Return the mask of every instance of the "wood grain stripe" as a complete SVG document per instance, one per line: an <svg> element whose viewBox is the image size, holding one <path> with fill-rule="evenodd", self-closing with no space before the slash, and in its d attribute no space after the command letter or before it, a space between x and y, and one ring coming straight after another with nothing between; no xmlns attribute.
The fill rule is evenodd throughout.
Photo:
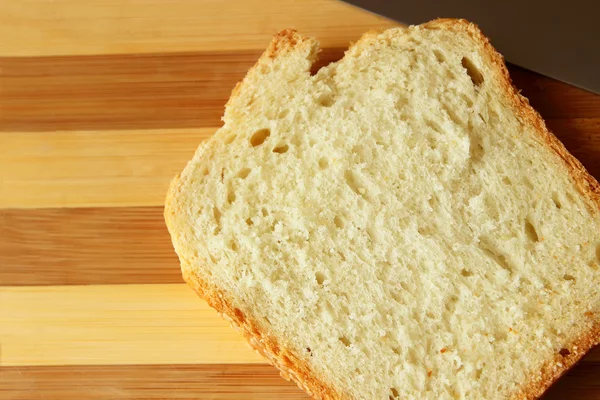
<svg viewBox="0 0 600 400"><path fill-rule="evenodd" d="M251 51L161 54L140 54L62 57L36 57L0 59L0 131L90 130L205 127L219 126L226 102L235 84L240 81L262 53L262 49ZM317 67L342 57L344 48L329 48L322 51Z"/></svg>
<svg viewBox="0 0 600 400"><path fill-rule="evenodd" d="M205 127L219 126L224 106L235 84L243 78L249 68L255 63L261 50L232 52L85 56L81 57L36 57L0 59L0 86L3 94L0 98L0 131L94 130ZM512 66L511 72L516 84L545 118L600 118L600 96ZM320 55L319 66L343 57L344 48L326 48Z"/></svg>
<svg viewBox="0 0 600 400"><path fill-rule="evenodd" d="M182 129L105 131L66 131L49 133L43 132L20 132L0 134L0 208L40 208L63 207L127 206L151 206L162 205L168 184L174 175L180 171L192 156L199 143L213 134L218 127ZM565 144L568 149L586 166L592 175L600 178L600 117L594 118L548 119L547 124Z"/></svg>
<svg viewBox="0 0 600 400"><path fill-rule="evenodd" d="M31 285L79 285L102 284L157 283L182 283L178 259L174 252L162 215L163 207L132 207L128 208L96 208L25 210L0 210L0 284L16 286Z"/></svg>
<svg viewBox="0 0 600 400"><path fill-rule="evenodd" d="M239 365L223 364L214 365L175 365L107 366L7 367L0 369L0 399L13 400L45 400L86 399L90 400L123 399L133 400L138 399L174 399L251 400L277 399L288 400L309 400L308 396L295 385L282 379L276 369L268 365L243 364Z"/></svg>
<svg viewBox="0 0 600 400"><path fill-rule="evenodd" d="M192 156L199 143L214 133L217 128L135 131L89 131L42 133L0 133L0 208L92 207L97 206L138 206L163 204L166 190L170 181L185 165Z"/></svg>
<svg viewBox="0 0 600 400"><path fill-rule="evenodd" d="M0 129L4 131L26 131L154 128L210 127L219 125L225 103L236 83L241 80L260 55L261 51L241 52L228 53L162 54L74 57L44 57L10 58L0 60L0 85L4 94L0 97Z"/></svg>
<svg viewBox="0 0 600 400"><path fill-rule="evenodd" d="M116 399L168 399L259 400L267 399L307 400L310 398L294 385L280 378L277 370L269 365L243 364L218 364L210 365L77 366L29 367L0 367L0 399L21 400L62 400L66 398L95 400ZM581 364L575 367L549 390L542 400L563 400L567 399L590 400L598 400L600 391L600 362Z"/></svg>
<svg viewBox="0 0 600 400"><path fill-rule="evenodd" d="M0 287L0 338L1 350L0 366L47 365L158 364L259 363L265 361L249 348L239 334L233 329L213 310L184 284L158 284L154 285L101 285L77 286ZM600 349L596 349L585 358L585 362L600 362Z"/></svg>
<svg viewBox="0 0 600 400"><path fill-rule="evenodd" d="M169 0L166 7L164 1L132 0L111 0L84 2L73 0L24 0L16 2L3 2L0 12L0 37L11 39L0 41L0 56L21 56L144 53L195 51L231 51L263 48L273 34L285 28L294 28L319 38L324 47L346 46L349 40L355 40L365 31L397 25L388 20L335 0L232 0L225 2L218 0Z"/></svg>
<svg viewBox="0 0 600 400"><path fill-rule="evenodd" d="M161 364L265 363L222 318L184 284L147 285L117 285L10 287L0 287L0 337L1 351L0 366L45 365Z"/></svg>

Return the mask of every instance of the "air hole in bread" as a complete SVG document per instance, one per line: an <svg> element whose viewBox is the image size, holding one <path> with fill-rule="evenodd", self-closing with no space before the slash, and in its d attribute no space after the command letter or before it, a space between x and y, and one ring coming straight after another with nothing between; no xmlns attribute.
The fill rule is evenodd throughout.
<svg viewBox="0 0 600 400"><path fill-rule="evenodd" d="M204 176L206 176L210 173L209 172L208 168L204 168L202 172L203 177Z"/></svg>
<svg viewBox="0 0 600 400"><path fill-rule="evenodd" d="M399 393L397 389L395 388L391 388L390 391L389 399L392 400L398 400L399 398Z"/></svg>
<svg viewBox="0 0 600 400"><path fill-rule="evenodd" d="M235 140L236 136L232 134L233 135L230 135L224 139L224 144L228 145L229 144L230 144Z"/></svg>
<svg viewBox="0 0 600 400"><path fill-rule="evenodd" d="M280 111L278 115L278 119L282 119L286 117L289 113L289 110L287 109L283 109L285 110Z"/></svg>
<svg viewBox="0 0 600 400"><path fill-rule="evenodd" d="M438 204L438 200L436 196L432 196L428 201L429 206L433 209L435 209L436 205Z"/></svg>
<svg viewBox="0 0 600 400"><path fill-rule="evenodd" d="M461 97L462 99L465 103L468 108L472 107L474 105L474 101L469 96L462 94L461 93Z"/></svg>
<svg viewBox="0 0 600 400"><path fill-rule="evenodd" d="M562 208L562 204L559 198L558 197L557 193L553 193L552 198L552 200L554 204L557 209L561 209Z"/></svg>
<svg viewBox="0 0 600 400"><path fill-rule="evenodd" d="M227 198L227 202L230 204L231 204L235 201L236 197L235 192L231 189L228 190Z"/></svg>
<svg viewBox="0 0 600 400"><path fill-rule="evenodd" d="M504 255L502 255L499 251L495 249L488 243L480 243L480 247L484 255L486 255L489 259L495 263L503 269L507 271L512 272L513 269Z"/></svg>
<svg viewBox="0 0 600 400"><path fill-rule="evenodd" d="M457 115L452 106L449 106L443 103L442 104L442 109L452 122L457 125L463 125L461 118Z"/></svg>
<svg viewBox="0 0 600 400"><path fill-rule="evenodd" d="M349 347L351 345L351 341L347 338L345 337L341 337L339 338L340 342L341 342L347 347Z"/></svg>
<svg viewBox="0 0 600 400"><path fill-rule="evenodd" d="M483 371L482 368L477 368L475 371L475 378L476 380L480 379Z"/></svg>
<svg viewBox="0 0 600 400"><path fill-rule="evenodd" d="M525 232L529 240L533 242L537 242L539 241L539 237L537 232L534 226L531 222L527 220L525 223Z"/></svg>
<svg viewBox="0 0 600 400"><path fill-rule="evenodd" d="M326 169L328 167L329 163L327 159L323 157L324 158L320 158L318 162L320 169Z"/></svg>
<svg viewBox="0 0 600 400"><path fill-rule="evenodd" d="M289 148L290 147L286 144L284 144L276 146L273 150L274 153L282 154L287 152Z"/></svg>
<svg viewBox="0 0 600 400"><path fill-rule="evenodd" d="M562 348L559 352L560 355L564 357L566 357L570 355L571 353L568 349L564 348Z"/></svg>
<svg viewBox="0 0 600 400"><path fill-rule="evenodd" d="M427 118L425 120L425 124L435 132L437 133L441 133L442 131L441 127L438 122Z"/></svg>
<svg viewBox="0 0 600 400"><path fill-rule="evenodd" d="M398 98L395 103L395 108L400 111L406 107L408 103L408 99L406 97L402 97L402 96Z"/></svg>
<svg viewBox="0 0 600 400"><path fill-rule="evenodd" d="M467 57L463 57L461 61L462 66L464 67L468 75L475 86L478 87L484 82L484 78L482 74L472 61Z"/></svg>
<svg viewBox="0 0 600 400"><path fill-rule="evenodd" d="M246 221L245 221L248 226L252 226L254 223L251 218L247 218Z"/></svg>
<svg viewBox="0 0 600 400"><path fill-rule="evenodd" d="M318 101L319 104L324 107L330 107L333 105L334 101L333 95L330 93L324 93L319 96Z"/></svg>
<svg viewBox="0 0 600 400"><path fill-rule="evenodd" d="M458 297L456 296L450 296L448 300L446 302L445 307L446 311L447 311L452 314L455 312L456 308L456 304L458 300Z"/></svg>
<svg viewBox="0 0 600 400"><path fill-rule="evenodd" d="M446 58L442 52L436 49L432 51L434 52L433 53L439 63L444 63L446 59Z"/></svg>
<svg viewBox="0 0 600 400"><path fill-rule="evenodd" d="M502 178L502 182L506 185L509 185L509 187L512 183L510 179L510 178L505 176L505 177Z"/></svg>
<svg viewBox="0 0 600 400"><path fill-rule="evenodd" d="M321 285L322 285L325 279L325 276L323 272L316 272L315 274L315 278L318 284Z"/></svg>
<svg viewBox="0 0 600 400"><path fill-rule="evenodd" d="M231 241L230 244L230 248L235 252L237 252L239 248L237 242L235 241Z"/></svg>
<svg viewBox="0 0 600 400"><path fill-rule="evenodd" d="M265 217L269 215L267 214L269 214L267 209L266 208L262 208L261 211L262 216Z"/></svg>
<svg viewBox="0 0 600 400"><path fill-rule="evenodd" d="M432 234L432 230L430 227L426 226L419 226L417 230L420 235L425 236L429 236Z"/></svg>
<svg viewBox="0 0 600 400"><path fill-rule="evenodd" d="M401 355L401 353L400 348L396 347L392 347L393 354L394 352L397 355Z"/></svg>
<svg viewBox="0 0 600 400"><path fill-rule="evenodd" d="M251 170L250 168L245 168L241 170L240 170L238 174L238 178L239 177L242 179L244 179L250 174Z"/></svg>
<svg viewBox="0 0 600 400"><path fill-rule="evenodd" d="M344 174L345 179L347 184L351 190L355 192L357 194L363 196L367 190L359 184L353 172L349 170L346 170Z"/></svg>
<svg viewBox="0 0 600 400"><path fill-rule="evenodd" d="M484 155L485 151L483 146L479 139L472 137L470 143L469 151L470 153L470 157L473 163L477 163L481 161Z"/></svg>
<svg viewBox="0 0 600 400"><path fill-rule="evenodd" d="M261 145L262 144L267 140L271 133L270 130L265 128L266 129L261 129L255 132L250 139L250 142L253 148Z"/></svg>
<svg viewBox="0 0 600 400"><path fill-rule="evenodd" d="M563 274L563 280L568 281L575 281L576 279L575 277L569 274L565 274L564 276Z"/></svg>
<svg viewBox="0 0 600 400"><path fill-rule="evenodd" d="M215 207L213 207L213 213L214 219L216 223L216 227L214 233L215 235L219 233L221 228L220 225L221 216L221 212Z"/></svg>
<svg viewBox="0 0 600 400"><path fill-rule="evenodd" d="M532 181L526 176L524 176L523 179L523 183L528 189L532 190L534 189L534 185Z"/></svg>
<svg viewBox="0 0 600 400"><path fill-rule="evenodd" d="M340 217L336 215L333 220L334 224L338 229L342 229L345 227L345 223L344 220Z"/></svg>
<svg viewBox="0 0 600 400"><path fill-rule="evenodd" d="M402 299L399 293L395 291L393 291L390 295L394 301L395 301L400 304L404 304L403 303Z"/></svg>
<svg viewBox="0 0 600 400"><path fill-rule="evenodd" d="M461 275L465 277L469 277L474 275L473 274L470 270L466 269L462 269L461 271Z"/></svg>

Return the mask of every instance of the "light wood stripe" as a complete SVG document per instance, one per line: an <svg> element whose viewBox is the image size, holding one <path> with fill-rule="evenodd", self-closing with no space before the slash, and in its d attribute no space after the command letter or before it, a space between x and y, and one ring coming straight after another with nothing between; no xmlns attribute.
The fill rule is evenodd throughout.
<svg viewBox="0 0 600 400"><path fill-rule="evenodd" d="M0 320L1 366L44 365L158 364L265 363L223 319L184 284L159 285L115 285L16 287L0 287Z"/></svg>
<svg viewBox="0 0 600 400"><path fill-rule="evenodd" d="M309 400L308 396L295 385L282 379L276 369L268 365L243 364L239 365L219 364L215 365L170 365L128 366L9 367L0 368L0 399L13 400L53 400L76 399L97 400L142 399L147 400L164 399L261 400L267 399L290 400Z"/></svg>
<svg viewBox="0 0 600 400"><path fill-rule="evenodd" d="M0 59L0 131L98 130L115 129L210 127L220 126L225 104L235 84L242 79L261 54L262 49L252 51L152 54L51 57L32 57ZM345 48L329 48L321 51L316 67L341 58Z"/></svg>
<svg viewBox="0 0 600 400"><path fill-rule="evenodd" d="M234 0L230 1L170 0L167 8L163 1L119 0L93 1L59 0L50 2L42 0L5 1L0 9L0 37L11 39L0 42L0 56L108 54L195 51L221 51L263 48L273 34L283 29L292 27L311 35L317 36L326 47L346 46L349 40L355 40L366 30L396 25L389 21L336 0L307 0L303 1L283 0Z"/></svg>
<svg viewBox="0 0 600 400"><path fill-rule="evenodd" d="M218 127L192 129L89 131L35 132L0 133L0 208L94 207L99 206L153 206L162 205L168 184L174 175L180 171L191 157L199 143L213 134ZM595 118L547 119L549 126L568 148L588 169L593 176L600 177L600 117Z"/></svg>
<svg viewBox="0 0 600 400"><path fill-rule="evenodd" d="M22 210L0 210L0 284L5 286L42 285L67 285L157 283L182 283L178 259L174 252L163 218L163 207L126 207L122 208L106 208Z"/></svg>
<svg viewBox="0 0 600 400"><path fill-rule="evenodd" d="M264 361L248 347L240 336L184 284L158 285L112 285L24 287L0 287L0 341L2 345L1 366L41 365L166 364L213 363L260 363ZM596 349L586 357L585 362L600 362L600 350Z"/></svg>
<svg viewBox="0 0 600 400"><path fill-rule="evenodd" d="M217 128L199 128L195 129L136 130L118 131L86 131L42 133L0 133L0 208L92 207L97 206L142 206L163 204L168 183L185 165L192 156L199 143L214 133Z"/></svg>

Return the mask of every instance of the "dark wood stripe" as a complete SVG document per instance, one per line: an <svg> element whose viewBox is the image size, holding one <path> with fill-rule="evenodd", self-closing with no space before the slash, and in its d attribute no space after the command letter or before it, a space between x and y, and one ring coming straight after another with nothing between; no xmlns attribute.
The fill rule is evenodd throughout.
<svg viewBox="0 0 600 400"><path fill-rule="evenodd" d="M0 99L0 131L26 131L198 127L219 126L223 108L233 87L261 55L259 50L224 53L206 53L34 57L0 58L0 85L2 92ZM600 117L600 96L582 90L516 67L510 67L511 74L516 84L545 118L585 118ZM344 49L323 49L317 67L338 59L343 55Z"/></svg>
<svg viewBox="0 0 600 400"><path fill-rule="evenodd" d="M581 362L572 369L549 389L546 393L540 400L569 400L573 399L582 400L600 400L600 362Z"/></svg>
<svg viewBox="0 0 600 400"><path fill-rule="evenodd" d="M77 366L43 367L0 367L0 399L23 400L75 400L86 399L90 400L121 399L196 399L231 400L235 399L260 400L274 399L303 400L310 398L293 384L282 379L274 368L268 365L230 364L232 365L167 365L145 366Z"/></svg>
<svg viewBox="0 0 600 400"><path fill-rule="evenodd" d="M514 84L521 93L530 100L531 105L546 119L551 118L595 118L600 117L600 95L595 94L587 91L512 65L509 65L509 71Z"/></svg>
<svg viewBox="0 0 600 400"><path fill-rule="evenodd" d="M256 61L262 52L257 50L222 53L206 53L80 56L5 58L0 58L0 131L31 131L156 128L209 127L220 126L225 104L235 84L243 78L247 71ZM319 67L343 56L343 49L325 49L320 55Z"/></svg>
<svg viewBox="0 0 600 400"><path fill-rule="evenodd" d="M249 399L257 400L276 399L306 399L310 398L294 385L282 379L274 368L267 365L232 365L170 365L148 366L71 366L49 367L0 367L0 399L20 400L119 399ZM542 400L563 400L567 399L590 400L600 400L600 363L582 363L574 368L548 391Z"/></svg>
<svg viewBox="0 0 600 400"><path fill-rule="evenodd" d="M89 284L165 283L182 283L178 260L174 252L162 215L163 207L126 207L122 208L90 208L23 210L0 209L0 285L56 285Z"/></svg>
<svg viewBox="0 0 600 400"><path fill-rule="evenodd" d="M551 118L546 120L547 126L558 138L565 146L586 168L596 179L600 179L600 118L587 118L557 119Z"/></svg>

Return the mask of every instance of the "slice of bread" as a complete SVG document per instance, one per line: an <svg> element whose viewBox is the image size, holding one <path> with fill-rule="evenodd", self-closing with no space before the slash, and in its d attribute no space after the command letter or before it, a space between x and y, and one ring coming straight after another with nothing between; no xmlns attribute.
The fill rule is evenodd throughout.
<svg viewBox="0 0 600 400"><path fill-rule="evenodd" d="M514 89L502 59L475 25L459 20L436 20L428 24L365 34L339 61L310 74L318 52L318 42L288 29L280 33L233 93L226 107L223 127L199 148L180 176L173 180L166 199L165 217L186 280L201 297L238 327L249 342L273 364L317 399L534 399L600 340L600 186L546 128L542 119Z"/></svg>

